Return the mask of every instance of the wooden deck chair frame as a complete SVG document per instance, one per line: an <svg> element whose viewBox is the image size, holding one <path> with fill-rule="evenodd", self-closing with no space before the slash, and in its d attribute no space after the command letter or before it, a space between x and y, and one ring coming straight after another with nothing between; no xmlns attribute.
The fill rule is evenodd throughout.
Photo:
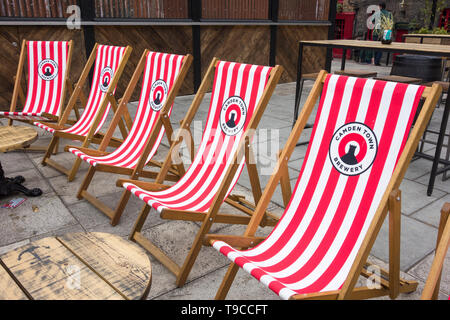
<svg viewBox="0 0 450 320"><path fill-rule="evenodd" d="M257 204L262 194L255 162L249 160L253 153L249 142L261 118L283 70L281 66L277 65L271 71L268 82L258 103L257 110L253 115L248 124L244 138L240 142L233 160L221 184L207 213L201 212L174 210L164 209L160 216L164 219L202 222L200 229L182 266L180 266L142 235L141 231L151 208L146 202L142 209L130 235L129 239L139 244L147 250L173 273L177 276L176 284L180 287L184 285L202 246L204 237L210 229L213 223L246 224L250 221L249 217L253 214L254 205L241 196L230 195L225 199L228 189L239 166L239 157L245 153L246 164L250 177L255 202ZM171 186L162 184L172 165L172 156L178 149L181 142L186 139L180 131L176 136L167 156L154 183L134 180L119 179L116 185L121 186L128 182L150 191L163 190ZM188 130L204 96L213 80L218 59L214 57L182 123L181 128ZM222 213L218 212L224 201L245 213L249 216ZM265 210L266 214L261 224L272 226L276 224L278 217ZM176 166L180 175L185 173L183 165L177 164ZM132 194L127 189L125 193Z"/></svg>
<svg viewBox="0 0 450 320"><path fill-rule="evenodd" d="M142 177L155 179L158 173L153 171L143 170L147 163L147 159L162 127L164 126L166 135L170 144L172 144L172 135L174 131L169 119L169 112L192 62L193 58L189 53L184 59L177 77L174 82L165 102L161 110L153 131L150 135L143 152L139 158L137 165L134 169L104 164L100 163L95 166L91 165L78 191L77 195L78 199L86 199L98 209L111 219L111 223L113 226L118 223L129 198L129 193L125 192L114 211L109 207L87 191L96 171L118 174L129 175L131 179L137 180ZM149 51L145 50L138 64L110 125L97 151L95 150L86 148L74 147L88 155L94 156L107 155L106 149L110 142L112 136L121 118L127 114L127 105L145 68L147 55ZM180 176L174 167L165 178L165 180L172 181L177 181ZM163 165L154 160L150 160L149 165L159 168ZM66 146L64 150L68 151L72 146Z"/></svg>
<svg viewBox="0 0 450 320"><path fill-rule="evenodd" d="M448 248L450 244L450 203L446 202L443 206L441 210L440 224L439 225L436 248L435 257L432 264L431 269L423 290L421 298L423 300L436 300L438 297L440 285L442 270L445 258Z"/></svg>
<svg viewBox="0 0 450 320"><path fill-rule="evenodd" d="M132 50L131 46L127 46L119 65L101 102L97 113L92 123L90 130L86 136L82 136L59 131L69 128L68 124L68 120L70 113L77 103L78 99L83 99L82 89L88 79L89 73L95 61L98 48L98 43L96 43L74 89L64 112L57 124L44 122L42 123L56 130L44 156L41 163L44 166L48 165L68 176L68 181L72 181L75 177L82 160L77 158L69 170L50 158L53 151L57 146L61 138L83 141L82 147L87 148L91 143L100 144L103 138L104 134L100 132L94 133L109 102L114 112L118 110L118 103L114 96L114 91L125 67ZM121 130L121 134L125 138L127 134L127 127L131 128L131 120L129 114L124 114L125 123L120 118L119 126ZM112 146L119 146L123 140L111 137L109 143Z"/></svg>
<svg viewBox="0 0 450 320"><path fill-rule="evenodd" d="M16 74L13 78L14 82L14 87L11 99L10 108L9 112L15 112L17 107L17 103L19 100L23 106L26 102L26 97L21 84L24 74L24 68L27 52L27 47L28 40L24 39L22 42L18 65ZM73 40L68 40L68 50L66 71L64 77L62 95L60 105L60 113L58 116L45 112L41 113L41 116L47 118L49 122L57 122L64 111L66 92L67 90L70 95L73 90L73 85L70 80L70 72L73 50ZM8 120L8 125L12 125L14 121L18 121L30 124L37 120L11 119ZM35 150L44 151L48 149L45 147L41 147L31 146L25 149L28 150ZM79 113L78 108L73 108L77 119L79 118ZM69 123L74 123L74 120L68 120Z"/></svg>
<svg viewBox="0 0 450 320"><path fill-rule="evenodd" d="M426 100L407 141L394 172L361 246L344 283L340 290L310 294L294 295L290 299L364 299L387 295L394 299L399 293L412 292L417 288L417 282L400 279L400 228L401 206L401 194L399 187L410 161L417 147L418 143L431 116L442 89L440 85L436 84L425 89L422 96ZM276 187L287 171L288 161L322 91L327 72L321 70L288 140L280 156L274 172L268 183L245 232L242 236L208 234L205 238L204 245L211 245L216 240L224 241L232 246L243 250L255 246L264 240L264 237L255 237L258 226L269 203ZM373 273L366 269L371 265L367 261L369 254L388 212L389 212L389 271L381 269L381 277L378 278L381 288L373 289L366 287L354 288L360 275L366 277L378 277ZM240 267L236 263L231 263L216 295L215 299L225 299L236 274Z"/></svg>

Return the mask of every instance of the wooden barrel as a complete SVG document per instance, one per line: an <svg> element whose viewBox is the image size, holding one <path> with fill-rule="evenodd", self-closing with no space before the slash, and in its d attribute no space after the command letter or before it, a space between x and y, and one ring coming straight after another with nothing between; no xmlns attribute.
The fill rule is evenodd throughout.
<svg viewBox="0 0 450 320"><path fill-rule="evenodd" d="M391 75L397 75L401 76L418 78L422 79L426 82L435 81L441 80L442 68L442 58L438 57L430 56L405 54L396 56L391 72Z"/></svg>

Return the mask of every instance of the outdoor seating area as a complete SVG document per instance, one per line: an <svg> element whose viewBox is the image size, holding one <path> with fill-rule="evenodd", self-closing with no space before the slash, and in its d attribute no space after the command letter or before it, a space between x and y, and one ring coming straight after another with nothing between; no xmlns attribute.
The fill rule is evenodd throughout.
<svg viewBox="0 0 450 320"><path fill-rule="evenodd" d="M154 7L141 8L140 17L125 18L126 25L108 26L108 21L82 26L82 37L64 26L43 27L61 31L63 39L33 34L42 27L32 26L10 59L16 63L9 94L0 95L7 103L0 112L0 300L282 300L349 299L448 300L450 296L450 218L450 184L447 179L450 168L450 139L447 59L450 55L450 47L445 42L429 44L425 35L420 41L388 42L332 38L339 1L314 0L300 6L293 23L281 24L291 5L281 1L270 1L268 25L217 26L196 18L213 15L207 0L203 8L189 2L189 19L199 22L186 27L145 24ZM212 52L213 38L204 35L240 34L245 38L246 32L278 38L270 42L265 60L249 44L240 48L225 41ZM155 36L138 42L133 36L145 29L174 37L183 31L192 36L192 49L169 36L179 47L174 47ZM394 56L385 64L368 64L351 60L359 49L383 52ZM93 5L81 0L81 10L103 10L103 2ZM127 3L119 1L111 15L126 14ZM417 73L410 72L416 59L430 63ZM138 14L136 4L130 5L130 15Z"/></svg>

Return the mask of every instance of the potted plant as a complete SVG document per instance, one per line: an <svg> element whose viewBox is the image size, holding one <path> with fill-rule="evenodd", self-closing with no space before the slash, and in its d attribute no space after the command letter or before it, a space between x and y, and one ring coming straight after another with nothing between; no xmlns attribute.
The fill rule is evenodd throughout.
<svg viewBox="0 0 450 320"><path fill-rule="evenodd" d="M394 27L394 22L392 16L393 15L384 16L386 15L381 15L381 19L380 23L381 29L383 33L381 38L381 42L384 44L389 44L393 41L392 31Z"/></svg>

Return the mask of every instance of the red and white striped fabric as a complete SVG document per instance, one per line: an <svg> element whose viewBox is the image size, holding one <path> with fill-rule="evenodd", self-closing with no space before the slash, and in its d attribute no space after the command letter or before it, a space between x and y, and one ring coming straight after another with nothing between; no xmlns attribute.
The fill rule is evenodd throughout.
<svg viewBox="0 0 450 320"><path fill-rule="evenodd" d="M5 117L14 120L29 120L33 121L48 120L48 118L41 116L43 112L57 116L60 116L63 95L65 75L66 74L69 46L68 42L62 41L27 41L28 72L29 76L27 94L25 104L21 112L0 112L0 117Z"/></svg>
<svg viewBox="0 0 450 320"><path fill-rule="evenodd" d="M149 52L147 57L143 75L143 84L136 114L132 127L125 141L114 152L102 157L93 157L86 154L75 148L70 148L69 151L90 164L94 166L100 164L130 168L134 168L137 164L152 131L156 123L162 107L167 97L181 68L184 56L163 53ZM164 125L161 129L149 155L147 161L151 159L156 152L165 132ZM168 113L169 117L172 110L172 105Z"/></svg>
<svg viewBox="0 0 450 320"><path fill-rule="evenodd" d="M386 189L407 139L416 110L424 87L419 86L333 75L327 76L310 142L293 195L281 219L268 238L254 248L242 251L234 249L224 242L216 241L212 244L216 249L279 295L284 300L294 295L339 290L344 283Z"/></svg>
<svg viewBox="0 0 450 320"><path fill-rule="evenodd" d="M165 208L204 212L208 210L217 191L224 178L228 168L233 161L239 143L263 93L272 68L268 67L219 61L216 70L208 116L201 142L193 162L183 177L173 186L163 191L155 192L149 192L127 182L122 186L127 189L160 212ZM241 160L240 165L227 193L231 191L240 175L245 162Z"/></svg>
<svg viewBox="0 0 450 320"><path fill-rule="evenodd" d="M74 125L67 129L60 131L81 136L86 136L89 131L97 113L106 94L109 85L123 57L126 47L99 45L97 51L93 79L89 97L83 112L79 120ZM109 102L95 132L99 131L106 119L111 106ZM34 124L39 127L53 133L56 130L42 123L36 122Z"/></svg>

